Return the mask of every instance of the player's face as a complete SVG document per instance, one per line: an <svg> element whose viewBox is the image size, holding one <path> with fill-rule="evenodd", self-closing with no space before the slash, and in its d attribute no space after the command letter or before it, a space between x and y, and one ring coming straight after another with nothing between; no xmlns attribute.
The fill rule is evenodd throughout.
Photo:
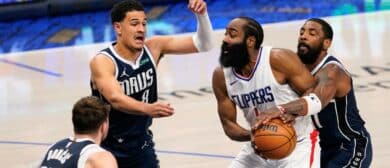
<svg viewBox="0 0 390 168"><path fill-rule="evenodd" d="M235 19L229 23L226 29L225 35L222 46L221 47L221 52L219 60L222 66L225 67L232 67L236 69L240 69L244 67L249 61L249 56L247 47L246 43L245 34L243 30L243 24L245 24L245 21L240 19Z"/></svg>
<svg viewBox="0 0 390 168"><path fill-rule="evenodd" d="M312 21L307 21L300 30L299 38L298 40L297 53L304 64L311 64L315 63L321 52L324 48L323 46L324 40L324 33L323 33L321 25L317 23Z"/></svg>
<svg viewBox="0 0 390 168"><path fill-rule="evenodd" d="M114 26L118 36L118 41L120 41L124 43L129 49L132 49L141 50L144 45L144 43L146 36L146 25L147 21L145 13L142 11L129 11L131 12L127 12L125 18L120 22L115 23Z"/></svg>

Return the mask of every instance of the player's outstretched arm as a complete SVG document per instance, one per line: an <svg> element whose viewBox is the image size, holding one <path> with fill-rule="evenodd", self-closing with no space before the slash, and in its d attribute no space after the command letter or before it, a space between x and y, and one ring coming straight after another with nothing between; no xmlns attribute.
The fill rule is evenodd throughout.
<svg viewBox="0 0 390 168"><path fill-rule="evenodd" d="M216 68L213 74L212 83L213 90L217 101L218 108L218 112L225 134L231 139L237 141L250 141L251 137L251 135L250 131L240 126L237 122L237 114L235 104L228 98L225 82L223 71L221 67L217 67L219 68Z"/></svg>
<svg viewBox="0 0 390 168"><path fill-rule="evenodd" d="M134 99L126 95L118 82L115 77L115 67L113 62L106 55L99 54L92 59L90 63L91 77L93 84L114 108L119 110L130 114L143 115L148 115L154 117L162 117L171 116L173 113L173 108L166 104L158 102L151 104L141 102Z"/></svg>
<svg viewBox="0 0 390 168"><path fill-rule="evenodd" d="M116 160L112 154L110 152L106 151L100 151L102 152L98 152L90 156L86 162L85 167L86 168L117 168L118 166Z"/></svg>
<svg viewBox="0 0 390 168"><path fill-rule="evenodd" d="M213 48L212 35L212 27L207 11L207 4L202 0L190 0L188 6L189 10L195 13L197 21L197 30L194 36L185 36L181 37L175 36L155 36L150 38L145 42L147 46L151 49L152 54L155 58L156 62L162 54L181 54L199 52L208 51Z"/></svg>

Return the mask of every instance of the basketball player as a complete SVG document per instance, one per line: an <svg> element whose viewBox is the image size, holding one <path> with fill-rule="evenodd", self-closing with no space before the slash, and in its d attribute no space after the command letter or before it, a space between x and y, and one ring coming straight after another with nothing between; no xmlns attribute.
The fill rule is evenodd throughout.
<svg viewBox="0 0 390 168"><path fill-rule="evenodd" d="M207 13L206 4L203 0L189 0L188 8L196 15L198 25L197 30L194 36L177 37L169 36L156 36L145 40L147 19L142 4L135 0L125 0L118 3L112 8L111 13L112 24L116 34L116 41L93 58L90 63L91 77L91 84L92 94L101 98L112 105L113 109L109 116L110 124L108 136L106 140L101 143L103 147L113 153L118 163L119 167L146 167L150 168L159 167L159 163L156 155L152 138L152 133L149 129L152 123L152 118L167 117L173 115L174 110L169 104L157 101L157 86L156 67L161 58L165 54L179 54L207 51L212 48L212 43L211 39L212 29L210 21Z"/></svg>
<svg viewBox="0 0 390 168"><path fill-rule="evenodd" d="M312 119L315 126L319 132L321 151L321 167L327 168L340 167L369 168L372 160L372 148L370 135L364 125L365 123L359 114L354 94L352 78L349 73L338 59L328 53L328 49L331 45L333 36L333 31L330 25L324 20L317 18L312 18L307 20L300 30L297 51L301 60L315 77L318 81L313 92L317 95L324 108L318 113L312 115ZM307 115L302 99L286 104L280 106L284 114L290 114L302 116ZM261 118L258 122L269 120L269 115L267 119ZM284 121L288 122L291 118L286 117ZM280 112L274 112L276 117Z"/></svg>
<svg viewBox="0 0 390 168"><path fill-rule="evenodd" d="M45 156L40 166L42 168L91 168L105 167L116 168L117 164L115 159L112 154L99 146L102 140L106 137L108 130L108 115L111 107L96 97L89 96L87 97L83 97L74 104L72 112L72 119L74 130L74 137L67 138L59 141L50 147Z"/></svg>
<svg viewBox="0 0 390 168"><path fill-rule="evenodd" d="M319 167L319 157L315 157L314 163L309 160L314 151L318 151L318 144L312 152L312 143L310 135L314 128L311 122L310 116L305 116L297 117L294 126L297 132L298 140L296 147L292 154L285 158L280 160L268 160L257 155L254 151L251 145L251 130L245 128L238 124L236 119L237 115L236 106L242 110L247 121L250 127L256 123L256 116L260 115L263 111L276 106L276 105L286 103L296 99L314 85L315 80L301 62L296 54L289 50L265 46L261 46L263 39L263 30L260 24L252 18L244 17L239 17L234 19L227 25L225 34L222 45L220 59L221 67L217 67L214 72L212 82L214 93L217 100L219 116L226 135L233 140L238 141L247 141L240 152L229 166L235 168L266 168L282 167L300 168Z"/></svg>

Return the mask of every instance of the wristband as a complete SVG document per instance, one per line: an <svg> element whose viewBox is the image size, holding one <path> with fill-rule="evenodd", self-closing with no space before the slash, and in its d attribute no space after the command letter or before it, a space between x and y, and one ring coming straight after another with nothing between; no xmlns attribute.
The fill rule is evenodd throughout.
<svg viewBox="0 0 390 168"><path fill-rule="evenodd" d="M307 104L307 114L305 115L310 115L315 114L321 111L322 107L322 104L320 100L317 96L316 94L312 93L309 94L309 95L301 97L306 100Z"/></svg>

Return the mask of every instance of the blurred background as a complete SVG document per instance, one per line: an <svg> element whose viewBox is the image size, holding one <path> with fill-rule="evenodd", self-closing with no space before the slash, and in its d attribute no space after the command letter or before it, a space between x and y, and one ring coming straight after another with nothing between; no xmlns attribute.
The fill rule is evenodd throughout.
<svg viewBox="0 0 390 168"><path fill-rule="evenodd" d="M48 48L106 42L113 41L115 37L110 21L109 14L109 10L113 4L121 0L0 0L0 53L6 53ZM244 15L254 17L262 23L269 23L305 19L311 17L319 17L343 15L376 11L390 9L390 0L328 0L324 1L312 0L207 0L209 13L214 29L223 29L230 19L239 15ZM144 4L148 18L148 36L159 34L175 34L189 32L194 32L196 28L196 21L193 14L187 10L187 0L139 0Z"/></svg>

